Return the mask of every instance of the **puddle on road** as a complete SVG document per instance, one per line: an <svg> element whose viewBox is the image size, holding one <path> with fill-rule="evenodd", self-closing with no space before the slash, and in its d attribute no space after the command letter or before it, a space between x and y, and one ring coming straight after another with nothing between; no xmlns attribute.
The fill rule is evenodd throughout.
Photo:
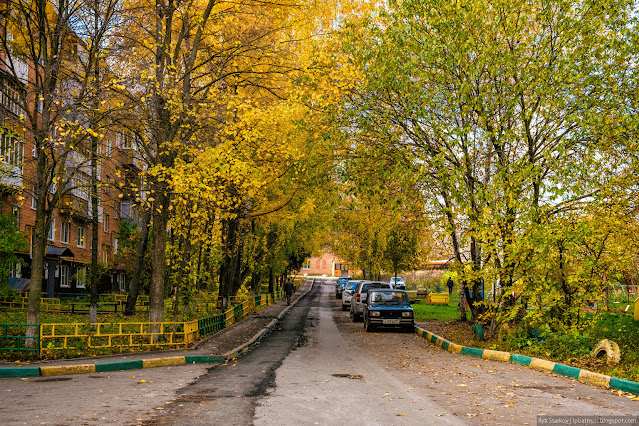
<svg viewBox="0 0 639 426"><path fill-rule="evenodd" d="M343 374L333 374L334 377L352 379L360 379L360 381L363 377L361 375L349 374L345 374L341 373Z"/></svg>

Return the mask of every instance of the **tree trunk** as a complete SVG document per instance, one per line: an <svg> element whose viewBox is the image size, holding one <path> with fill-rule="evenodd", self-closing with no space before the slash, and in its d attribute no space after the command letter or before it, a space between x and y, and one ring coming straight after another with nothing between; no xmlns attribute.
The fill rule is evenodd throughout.
<svg viewBox="0 0 639 426"><path fill-rule="evenodd" d="M46 213L44 207L44 196L33 194L37 197L38 203L36 211L36 219L32 237L32 253L31 278L28 298L27 317L27 323L35 325L27 327L26 337L34 337L39 335L38 326L34 326L40 323L39 315L40 311L41 290L44 270L44 260L46 249L47 239L46 232L47 226ZM37 347L35 339L26 339L25 346L29 348ZM54 271L49 271L49 273L54 273Z"/></svg>
<svg viewBox="0 0 639 426"><path fill-rule="evenodd" d="M136 248L136 254L132 279L129 288L129 292L127 297L127 301L124 314L129 316L134 314L138 295L145 254L147 249L149 232L150 212L145 211Z"/></svg>
<svg viewBox="0 0 639 426"><path fill-rule="evenodd" d="M167 214L169 199L168 189L164 188L156 193L156 203L153 209L153 236L152 267L150 293L149 322L164 322L164 291L166 272L166 255L165 257L167 234L166 230L168 219ZM158 332L159 327L153 327L154 332Z"/></svg>
<svg viewBox="0 0 639 426"><path fill-rule="evenodd" d="M97 138L91 137L91 161L92 177L91 193L90 197L91 201L91 237L90 241L91 247L90 287L90 301L89 322L94 325L97 321L98 284L98 247L99 243L98 238L98 205L99 199L98 195L97 160Z"/></svg>

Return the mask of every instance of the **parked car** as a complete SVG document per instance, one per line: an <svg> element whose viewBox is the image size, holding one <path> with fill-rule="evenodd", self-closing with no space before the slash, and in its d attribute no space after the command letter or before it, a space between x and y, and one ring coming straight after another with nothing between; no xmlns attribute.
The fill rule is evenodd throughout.
<svg viewBox="0 0 639 426"><path fill-rule="evenodd" d="M389 327L398 328L407 331L414 331L414 316L413 309L410 305L408 294L403 290L399 290L369 289L367 300L363 307L363 314L364 326L367 332L371 331L379 327Z"/></svg>
<svg viewBox="0 0 639 426"><path fill-rule="evenodd" d="M342 293L347 282L350 281L350 277L339 277L336 284L336 298L338 299L342 298Z"/></svg>
<svg viewBox="0 0 639 426"><path fill-rule="evenodd" d="M347 282L343 292L342 301L342 311L349 310L351 302L351 298L360 280L351 280Z"/></svg>
<svg viewBox="0 0 639 426"><path fill-rule="evenodd" d="M370 289L391 289L390 284L386 282L366 281L360 281L357 286L351 298L350 315L352 321L356 321L362 318L364 301L365 303L367 296Z"/></svg>
<svg viewBox="0 0 639 426"><path fill-rule="evenodd" d="M404 279L401 277L391 277L389 283L391 286L391 288L405 290L406 286Z"/></svg>

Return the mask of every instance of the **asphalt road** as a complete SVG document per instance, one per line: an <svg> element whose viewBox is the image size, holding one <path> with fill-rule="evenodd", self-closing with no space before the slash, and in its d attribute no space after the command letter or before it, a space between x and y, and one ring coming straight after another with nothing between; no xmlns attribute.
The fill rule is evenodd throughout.
<svg viewBox="0 0 639 426"><path fill-rule="evenodd" d="M639 403L619 396L609 390L594 388L567 378L540 372L517 365L486 360L445 352L411 334L388 332L365 333L361 322L352 323L334 296L334 280L324 283L316 281L313 289L291 309L274 331L252 350L235 361L212 367L190 365L98 374L20 379L1 379L0 384L0 424L77 424L214 425L349 425L355 423L368 425L479 424L536 424L538 415L637 415Z"/></svg>

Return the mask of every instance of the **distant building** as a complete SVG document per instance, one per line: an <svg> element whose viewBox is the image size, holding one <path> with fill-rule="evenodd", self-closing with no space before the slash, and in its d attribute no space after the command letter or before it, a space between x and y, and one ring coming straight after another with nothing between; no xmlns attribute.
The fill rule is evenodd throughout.
<svg viewBox="0 0 639 426"><path fill-rule="evenodd" d="M352 268L352 264L349 263L342 260L331 252L327 251L319 257L312 257L307 259L298 274L309 275L322 275L339 277L340 276L351 276L355 272Z"/></svg>

